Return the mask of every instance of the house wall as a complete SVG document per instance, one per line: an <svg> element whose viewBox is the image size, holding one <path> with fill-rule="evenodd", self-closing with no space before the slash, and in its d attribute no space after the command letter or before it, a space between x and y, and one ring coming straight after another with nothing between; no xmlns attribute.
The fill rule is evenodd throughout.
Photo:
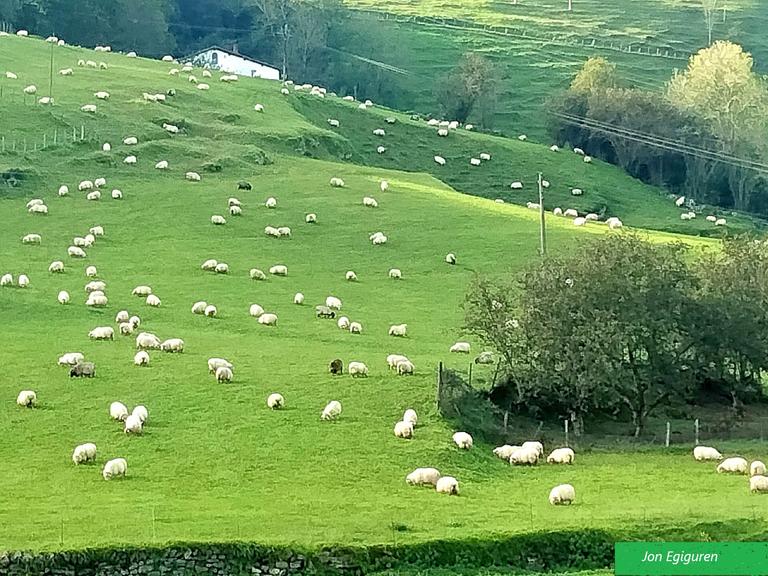
<svg viewBox="0 0 768 576"><path fill-rule="evenodd" d="M218 50L210 50L194 57L193 64L202 67L208 65L210 68L219 70L226 73L235 74L242 76L256 77L273 80L280 80L280 75L279 70Z"/></svg>

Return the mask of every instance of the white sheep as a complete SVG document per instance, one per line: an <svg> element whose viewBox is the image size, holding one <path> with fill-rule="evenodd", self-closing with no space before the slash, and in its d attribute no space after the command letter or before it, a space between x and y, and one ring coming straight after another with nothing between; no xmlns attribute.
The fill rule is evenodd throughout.
<svg viewBox="0 0 768 576"><path fill-rule="evenodd" d="M95 340L114 340L114 328L106 326L108 327L97 327L93 329L88 333L88 337Z"/></svg>
<svg viewBox="0 0 768 576"><path fill-rule="evenodd" d="M273 197L269 197L265 202L265 207L271 209L273 209L277 207L277 200Z"/></svg>
<svg viewBox="0 0 768 576"><path fill-rule="evenodd" d="M134 331L134 327L132 323L127 321L125 322L121 322L118 326L120 334L126 336L131 335Z"/></svg>
<svg viewBox="0 0 768 576"><path fill-rule="evenodd" d="M214 268L214 272L218 274L228 274L229 272L229 267L227 263L223 262L219 262Z"/></svg>
<svg viewBox="0 0 768 576"><path fill-rule="evenodd" d="M441 166L445 166L446 162L446 160L444 157L437 155L435 156L434 157L434 162Z"/></svg>
<svg viewBox="0 0 768 576"><path fill-rule="evenodd" d="M329 118L327 121L330 126L333 127L337 128L341 125L340 124L339 120Z"/></svg>
<svg viewBox="0 0 768 576"><path fill-rule="evenodd" d="M552 451L547 458L547 463L562 464L572 464L574 460L575 456L574 451L570 448L559 448Z"/></svg>
<svg viewBox="0 0 768 576"><path fill-rule="evenodd" d="M129 413L127 407L123 403L115 401L110 404L109 413L111 418L118 421L124 421L128 417Z"/></svg>
<svg viewBox="0 0 768 576"><path fill-rule="evenodd" d="M86 195L86 199L90 201L97 201L101 199L101 192L97 190L90 192Z"/></svg>
<svg viewBox="0 0 768 576"><path fill-rule="evenodd" d="M72 459L75 465L95 461L97 453L97 448L95 444L91 443L87 443L76 446L73 452Z"/></svg>
<svg viewBox="0 0 768 576"><path fill-rule="evenodd" d="M57 300L61 305L68 304L70 301L70 296L68 292L66 291L60 291L57 296Z"/></svg>
<svg viewBox="0 0 768 576"><path fill-rule="evenodd" d="M30 281L28 276L24 274L20 274L18 278L17 283L18 287L21 288L25 288L29 286Z"/></svg>
<svg viewBox="0 0 768 576"><path fill-rule="evenodd" d="M176 352L180 353L183 352L185 343L182 338L171 338L166 340L161 343L161 350L165 352Z"/></svg>
<svg viewBox="0 0 768 576"><path fill-rule="evenodd" d="M405 375L412 375L415 370L414 364L410 360L406 359L397 362L396 367L397 374L400 376Z"/></svg>
<svg viewBox="0 0 768 576"><path fill-rule="evenodd" d="M135 155L128 155L123 161L124 163L128 165L134 165L137 163L137 159Z"/></svg>
<svg viewBox="0 0 768 576"><path fill-rule="evenodd" d="M764 476L766 473L766 466L763 462L758 460L759 461L753 461L750 465L750 476L758 476L756 475Z"/></svg>
<svg viewBox="0 0 768 576"><path fill-rule="evenodd" d="M38 88L34 85L29 85L24 88L23 91L25 94L30 95L36 94Z"/></svg>
<svg viewBox="0 0 768 576"><path fill-rule="evenodd" d="M376 150L378 154L383 154L386 152L387 148L381 145L377 147Z"/></svg>
<svg viewBox="0 0 768 576"><path fill-rule="evenodd" d="M571 194L574 196L579 196L583 195L583 190L579 188L575 188L571 189Z"/></svg>
<svg viewBox="0 0 768 576"><path fill-rule="evenodd" d="M222 383L223 382L232 382L232 378L234 378L234 373L233 375L232 368L225 366L219 366L216 370L216 382Z"/></svg>
<svg viewBox="0 0 768 576"><path fill-rule="evenodd" d="M203 311L203 315L207 317L212 318L216 316L217 314L217 307L213 305L206 305ZM193 311L194 313L194 309L193 307Z"/></svg>
<svg viewBox="0 0 768 576"><path fill-rule="evenodd" d="M619 229L623 227L623 223L619 218L615 217L612 217L605 221L610 229L614 230L615 229Z"/></svg>
<svg viewBox="0 0 768 576"><path fill-rule="evenodd" d="M250 278L254 280L266 280L267 278L266 274L261 270L256 268L254 268L249 271Z"/></svg>
<svg viewBox="0 0 768 576"><path fill-rule="evenodd" d="M510 188L515 189L523 189L523 183L519 181L515 181L511 183Z"/></svg>
<svg viewBox="0 0 768 576"><path fill-rule="evenodd" d="M470 353L471 345L467 342L457 342L450 347L449 352L454 353Z"/></svg>
<svg viewBox="0 0 768 576"><path fill-rule="evenodd" d="M520 465L522 464L533 465L537 463L539 458L539 454L537 450L523 445L518 449L512 452L509 461L511 465Z"/></svg>
<svg viewBox="0 0 768 576"><path fill-rule="evenodd" d="M328 296L326 299L325 304L327 307L336 310L340 310L342 307L342 303L340 299L334 296Z"/></svg>
<svg viewBox="0 0 768 576"><path fill-rule="evenodd" d="M230 206L229 211L231 216L238 216L242 215L242 208L239 206Z"/></svg>
<svg viewBox="0 0 768 576"><path fill-rule="evenodd" d="M32 233L25 235L22 239L22 243L27 244L41 244L41 235Z"/></svg>
<svg viewBox="0 0 768 576"><path fill-rule="evenodd" d="M145 303L149 306L154 307L159 307L161 306L161 302L160 298L153 294L150 294L150 295L146 297Z"/></svg>
<svg viewBox="0 0 768 576"><path fill-rule="evenodd" d="M584 217L578 217L573 220L573 225L576 226L584 226L589 221Z"/></svg>
<svg viewBox="0 0 768 576"><path fill-rule="evenodd" d="M406 356L397 354L389 354L386 359L390 370L397 368L397 364L403 361L408 361L408 358Z"/></svg>
<svg viewBox="0 0 768 576"><path fill-rule="evenodd" d="M554 487L550 492L549 499L550 504L555 505L563 505L567 504L569 505L573 503L575 499L575 490L573 486L569 484L563 484Z"/></svg>
<svg viewBox="0 0 768 576"><path fill-rule="evenodd" d="M346 316L341 316L337 321L337 325L339 329L347 330L349 329L350 321Z"/></svg>
<svg viewBox="0 0 768 576"><path fill-rule="evenodd" d="M502 459L508 461L514 452L520 449L520 446L515 446L506 444L501 446L497 447L493 450L493 454L497 457Z"/></svg>
<svg viewBox="0 0 768 576"><path fill-rule="evenodd" d="M716 469L718 473L725 473L748 474L749 466L745 459L740 457L733 457L725 460L718 465Z"/></svg>
<svg viewBox="0 0 768 576"><path fill-rule="evenodd" d="M401 337L405 337L407 334L407 324L402 324L398 325L391 325L388 332L389 336Z"/></svg>
<svg viewBox="0 0 768 576"><path fill-rule="evenodd" d="M273 313L267 313L265 312L258 317L259 324L270 326L276 326L278 319L277 315Z"/></svg>
<svg viewBox="0 0 768 576"><path fill-rule="evenodd" d="M226 220L223 216L219 215L214 215L212 216L211 217L211 223L215 225L224 225L226 224Z"/></svg>
<svg viewBox="0 0 768 576"><path fill-rule="evenodd" d="M347 271L345 275L345 279L348 281L357 281L358 279L356 273L353 271Z"/></svg>
<svg viewBox="0 0 768 576"><path fill-rule="evenodd" d="M132 325L134 329L138 328L140 326L141 322L140 318L139 317L134 315L130 317L128 322Z"/></svg>
<svg viewBox="0 0 768 576"><path fill-rule="evenodd" d="M481 164L481 160L478 158L473 158L475 157L471 158L470 159L470 164L473 166L480 166Z"/></svg>
<svg viewBox="0 0 768 576"><path fill-rule="evenodd" d="M17 405L24 407L32 408L36 405L37 401L37 397L35 392L30 390L22 390L17 397Z"/></svg>
<svg viewBox="0 0 768 576"><path fill-rule="evenodd" d="M9 273L7 273L0 277L0 286L12 286L13 284L13 276Z"/></svg>
<svg viewBox="0 0 768 576"><path fill-rule="evenodd" d="M418 417L415 410L408 408L410 409L406 409L403 415L402 421L409 423L415 428L418 421Z"/></svg>
<svg viewBox="0 0 768 576"><path fill-rule="evenodd" d="M197 84L197 89L200 90L208 90L210 89L210 85L206 83L201 83ZM205 75L205 70L204 73Z"/></svg>
<svg viewBox="0 0 768 576"><path fill-rule="evenodd" d="M68 366L73 366L83 361L84 361L84 355L79 352L70 352L64 354L58 358L57 365Z"/></svg>
<svg viewBox="0 0 768 576"><path fill-rule="evenodd" d="M115 321L117 323L129 322L130 315L129 315L128 311L124 310L121 310L116 314Z"/></svg>
<svg viewBox="0 0 768 576"><path fill-rule="evenodd" d="M355 321L350 323L349 328L350 333L355 334L361 334L362 332L362 327L361 323Z"/></svg>
<svg viewBox="0 0 768 576"><path fill-rule="evenodd" d="M274 410L281 409L285 406L285 399L281 394L277 393L273 393L269 395L267 401L267 405L269 408Z"/></svg>
<svg viewBox="0 0 768 576"><path fill-rule="evenodd" d="M83 112L88 113L95 113L97 110L97 106L93 104L87 104L82 106L81 106L80 110Z"/></svg>
<svg viewBox="0 0 768 576"><path fill-rule="evenodd" d="M113 189L111 193L112 200L113 199L118 200L123 198L123 194L121 190L117 189Z"/></svg>
<svg viewBox="0 0 768 576"><path fill-rule="evenodd" d="M761 475L755 475L750 478L750 491L753 493L768 492L768 477Z"/></svg>
<svg viewBox="0 0 768 576"><path fill-rule="evenodd" d="M282 237L291 237L291 231L290 227L282 226L284 227L278 227L277 230L279 236Z"/></svg>
<svg viewBox="0 0 768 576"><path fill-rule="evenodd" d="M350 376L355 377L368 377L368 368L363 362L353 361L349 362L348 369Z"/></svg>
<svg viewBox="0 0 768 576"><path fill-rule="evenodd" d="M50 264L48 269L50 273L60 273L64 272L64 263L61 261L54 261Z"/></svg>
<svg viewBox="0 0 768 576"><path fill-rule="evenodd" d="M459 495L459 487L458 482L455 477L448 476L444 476L438 479L435 487L437 493L442 493L452 495Z"/></svg>
<svg viewBox="0 0 768 576"><path fill-rule="evenodd" d="M144 297L148 296L152 294L152 287L144 285L140 285L135 287L132 291L132 295L135 296Z"/></svg>
<svg viewBox="0 0 768 576"><path fill-rule="evenodd" d="M85 270L85 275L88 277L95 277L99 274L97 274L97 269L96 267L91 265L92 266L87 266Z"/></svg>
<svg viewBox="0 0 768 576"><path fill-rule="evenodd" d="M185 179L189 181L192 181L197 182L201 181L201 177L199 173L190 171L185 173Z"/></svg>
<svg viewBox="0 0 768 576"><path fill-rule="evenodd" d="M46 205L42 204L38 205L35 205L29 208L27 212L34 214L42 214L47 215L48 213L48 209Z"/></svg>
<svg viewBox="0 0 768 576"><path fill-rule="evenodd" d="M102 473L104 479L107 480L118 477L125 477L127 473L127 461L123 458L116 458L105 463Z"/></svg>
<svg viewBox="0 0 768 576"><path fill-rule="evenodd" d="M167 160L161 160L156 163L155 166L156 169L165 170L169 168L169 164Z"/></svg>
<svg viewBox="0 0 768 576"><path fill-rule="evenodd" d="M386 243L388 239L385 235L379 232L371 238L373 245L382 245Z"/></svg>
<svg viewBox="0 0 768 576"><path fill-rule="evenodd" d="M233 366L230 362L225 359L221 358L209 358L207 362L208 369L210 374L215 374L216 370L221 367L225 367L233 371Z"/></svg>
<svg viewBox="0 0 768 576"><path fill-rule="evenodd" d="M316 223L317 221L317 217L315 213L308 213L305 217L305 222L309 224L310 223Z"/></svg>
<svg viewBox="0 0 768 576"><path fill-rule="evenodd" d="M385 130L381 129L382 128L378 128L373 130L373 135L381 137L383 137L386 135Z"/></svg>
<svg viewBox="0 0 768 576"><path fill-rule="evenodd" d="M161 349L161 342L157 336L151 333L143 332L136 337L136 349Z"/></svg>
<svg viewBox="0 0 768 576"><path fill-rule="evenodd" d="M399 438L408 439L412 438L414 431L412 423L403 421L400 421L395 424L394 429L394 435Z"/></svg>
<svg viewBox="0 0 768 576"><path fill-rule="evenodd" d="M103 91L96 91L98 92L94 93L94 97L101 100L105 100L109 99L110 95L109 92Z"/></svg>
<svg viewBox="0 0 768 576"><path fill-rule="evenodd" d="M578 217L578 213L576 209L570 208L564 211L563 215L566 217L570 217L574 218Z"/></svg>
<svg viewBox="0 0 768 576"><path fill-rule="evenodd" d="M134 136L131 136L124 138L123 143L124 145L131 146L138 144L138 138Z"/></svg>
<svg viewBox="0 0 768 576"><path fill-rule="evenodd" d="M205 311L208 305L207 302L203 301L199 301L194 303L191 309L192 313L200 315L204 314Z"/></svg>
<svg viewBox="0 0 768 576"><path fill-rule="evenodd" d="M321 420L336 420L340 415L342 411L342 406L340 402L334 400L329 402L323 410L321 414Z"/></svg>
<svg viewBox="0 0 768 576"><path fill-rule="evenodd" d="M715 460L719 461L723 458L722 454L714 448L706 446L696 446L693 451L693 455L696 461L700 461Z"/></svg>
<svg viewBox="0 0 768 576"><path fill-rule="evenodd" d="M58 190L57 193L59 197L63 197L68 195L69 193L69 189L67 185L61 185Z"/></svg>
<svg viewBox="0 0 768 576"><path fill-rule="evenodd" d="M406 483L410 485L423 486L436 486L437 483L440 477L440 472L434 468L417 468L406 476Z"/></svg>
<svg viewBox="0 0 768 576"><path fill-rule="evenodd" d="M150 361L150 355L145 351L138 351L134 356L134 365L139 366L148 366Z"/></svg>
<svg viewBox="0 0 768 576"><path fill-rule="evenodd" d="M471 449L473 445L473 440L470 434L463 432L455 432L452 437L453 441L457 446L458 448L466 450Z"/></svg>
<svg viewBox="0 0 768 576"><path fill-rule="evenodd" d="M298 305L302 305L304 302L305 297L304 296L301 292L299 292L294 295L293 303Z"/></svg>
<svg viewBox="0 0 768 576"><path fill-rule="evenodd" d="M271 267L270 266L269 272L270 274L275 275L285 276L289 273L288 272L287 266L283 265L275 265Z"/></svg>
<svg viewBox="0 0 768 576"><path fill-rule="evenodd" d="M264 309L258 304L252 304L249 308L249 315L257 318L264 314Z"/></svg>
<svg viewBox="0 0 768 576"><path fill-rule="evenodd" d="M451 265L455 265L457 260L455 254L453 253L448 253L445 257L445 262Z"/></svg>
<svg viewBox="0 0 768 576"><path fill-rule="evenodd" d="M374 198L370 197L364 197L362 202L364 206L369 207L375 208L379 206L377 202Z"/></svg>
<svg viewBox="0 0 768 576"><path fill-rule="evenodd" d="M725 226L726 224L727 223L725 218L719 218L714 222L715 226Z"/></svg>

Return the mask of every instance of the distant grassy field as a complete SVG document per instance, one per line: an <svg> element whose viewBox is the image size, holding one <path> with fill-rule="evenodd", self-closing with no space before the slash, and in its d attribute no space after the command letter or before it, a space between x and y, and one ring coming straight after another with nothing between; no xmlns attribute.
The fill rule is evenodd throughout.
<svg viewBox="0 0 768 576"><path fill-rule="evenodd" d="M432 87L436 78L450 70L466 51L483 53L497 64L501 77L500 94L495 127L510 136L523 132L540 139L546 135L547 117L542 112L546 100L566 87L586 59L594 55L601 55L616 63L622 76L630 83L642 88L659 88L677 68L686 67L685 58L707 44L707 35L700 3L694 0L656 0L628 3L623 0L573 0L574 11L569 14L565 0L523 0L514 5L511 1L399 0L382 4L369 0L346 0L347 5L402 18L398 23L393 19L379 23L392 39L392 48L379 57L382 61L410 71L411 75L391 77L401 88L400 106L438 113ZM713 39L727 38L740 43L753 53L759 70L768 70L768 46L762 32L768 24L768 14L761 2L743 0L727 3L724 23L720 12L716 17ZM509 27L509 34L503 35L451 26L408 22L404 17L460 18L470 24ZM657 50L660 55L671 54L679 59L658 57Z"/></svg>
<svg viewBox="0 0 768 576"><path fill-rule="evenodd" d="M233 86L212 80L209 92L199 92L183 78L167 76L170 65L57 47L56 67L75 66L73 77L55 79L55 107L24 104L18 93L29 83L46 86L49 46L33 39L0 38L0 70L18 71L18 83L2 80L0 135L39 142L42 134L84 129L86 141L0 155L0 172L19 169L21 186L0 188L0 273L29 274L30 288L0 288L3 342L0 358L8 368L0 383L0 548L41 550L176 541L252 541L300 545L402 543L523 533L533 529L687 527L696 523L767 519L764 507L748 492L745 478L716 475L711 464L694 463L686 446L664 453L585 452L572 467L513 468L492 456L490 445L460 453L433 406L435 365L464 368L472 358L447 354L451 343L464 337L460 304L474 274L514 272L537 255L537 212L460 193L426 172L440 175L456 188L494 199L514 177L526 181L526 200L538 165L551 177L553 200L568 201L567 188L583 179L628 222L672 224L676 215L672 202L605 165L586 166L572 153L551 154L546 147L462 132L439 141L432 130L399 116L398 124L384 125L385 110L362 111L334 99L280 94L278 84L244 80ZM187 341L183 355L153 353L149 368L133 367L133 338L118 336L115 342L90 342L86 333L95 326L112 325L120 308L140 315L143 330ZM462 495L455 499L405 485L403 477L415 467L430 465L460 479ZM150 417L143 437L127 437L107 413L114 400L148 406ZM590 235L606 233L602 224L576 230L567 219L548 219L552 251L572 249ZM344 301L343 313L364 326L359 337L339 330L333 321L315 319L313 307L332 293ZM71 380L55 360L66 351L81 351L98 366L95 380ZM105 310L86 309L84 267L95 264L111 301ZM125 199L87 202L77 182L103 176ZM371 372L367 379L329 376L326 364L335 357L366 362ZM83 261L65 257L68 244L96 224L106 229ZM235 383L219 386L207 372L206 358L223 355L235 364ZM391 428L408 406L417 409L421 422L412 441L394 439ZM550 487L573 482L578 494L575 506L555 509L546 501ZM414 377L396 377L385 367L387 353L406 353L417 366ZM97 465L74 467L70 460L73 447L89 440L100 448ZM107 458L127 457L128 478L105 483L99 470ZM219 228L210 225L211 214L224 214L230 196L241 198L245 213ZM277 263L288 265L289 276L256 283L247 277L250 267L266 269ZM247 312L257 302L280 317L276 328L261 327ZM129 293L137 284L150 284L163 303L152 309ZM340 400L345 410L337 423L320 422L319 413L330 399ZM140 93L174 87L178 94L165 105L143 102ZM98 89L112 93L92 117L78 111ZM13 404L20 389L35 389L40 407L29 411ZM196 299L216 304L220 316L210 320L189 312ZM206 274L198 266L208 257L229 263L229 275ZM741 442L721 449L765 458L763 445ZM34 196L46 200L49 216L28 215L24 204ZM376 155L373 125L386 126L388 153ZM292 238L276 240L263 235L265 225L292 227ZM468 155L487 150L494 154L490 162L471 173ZM272 413L264 402L274 390L286 396L286 410ZM105 59L108 71L76 68L77 58ZM408 322L408 339L387 337L389 324ZM367 237L378 229L388 234L388 244L374 248ZM43 235L41 246L21 245L20 238L31 231ZM47 273L48 263L63 258L67 268L62 276ZM342 121L338 134L328 130L325 119L332 113ZM438 149L449 161L443 174L431 159ZM55 303L62 288L73 294L70 306ZM159 126L166 121L183 127L174 137ZM364 194L378 198L377 210L361 206ZM186 170L200 171L202 183L184 181ZM403 269L402 282L386 277L391 267ZM455 268L442 260L450 250L459 256ZM135 148L120 144L128 134L140 138ZM343 177L346 188L330 188L331 176ZM236 191L241 178L253 183L253 191ZM135 168L121 162L130 152L139 158ZM152 168L162 158L171 164L167 173ZM278 199L275 211L262 206L268 195ZM303 307L291 303L299 290L307 297ZM304 224L307 212L317 212L317 225ZM70 196L56 197L60 184L69 184ZM391 182L388 193L378 192L381 177ZM346 270L356 271L359 282L345 282ZM662 241L679 237L654 232L649 237ZM104 140L113 144L112 153L100 152ZM266 107L262 115L252 109L257 101ZM681 238L707 247L712 241Z"/></svg>

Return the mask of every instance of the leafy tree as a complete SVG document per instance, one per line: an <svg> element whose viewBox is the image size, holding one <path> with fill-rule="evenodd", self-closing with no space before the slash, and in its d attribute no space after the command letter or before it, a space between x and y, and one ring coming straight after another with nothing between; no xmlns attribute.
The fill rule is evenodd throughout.
<svg viewBox="0 0 768 576"><path fill-rule="evenodd" d="M496 349L504 359L510 376L507 386L512 387L515 403L544 411L553 410L574 422L575 432L580 432L584 417L606 410L625 410L632 422L635 435L640 435L648 417L669 400L688 397L695 376L686 359L694 355L691 329L697 308L692 296L697 282L687 266L682 246L652 244L630 235L611 234L589 243L579 252L560 259L547 259L531 267L512 286L481 281L470 291L467 302L467 323L470 330Z"/></svg>
<svg viewBox="0 0 768 576"><path fill-rule="evenodd" d="M445 115L460 122L465 122L474 111L478 111L480 115L480 124L488 125L492 116L492 112L496 101L497 81L497 71L491 62L485 58L475 53L467 53L453 70L437 82L435 95L442 108Z"/></svg>
<svg viewBox="0 0 768 576"><path fill-rule="evenodd" d="M714 24L718 9L718 0L701 0L702 9L704 13L705 23L708 35L708 45L712 45L712 33L714 28Z"/></svg>
<svg viewBox="0 0 768 576"><path fill-rule="evenodd" d="M617 74L616 66L605 59L601 57L591 57L585 63L581 69L574 78L570 86L572 92L588 94L601 90L615 88L621 84L620 80Z"/></svg>

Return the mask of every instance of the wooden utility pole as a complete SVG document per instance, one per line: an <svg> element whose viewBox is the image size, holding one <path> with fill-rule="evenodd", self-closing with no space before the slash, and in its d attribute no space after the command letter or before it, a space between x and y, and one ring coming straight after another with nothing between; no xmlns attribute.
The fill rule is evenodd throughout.
<svg viewBox="0 0 768 576"><path fill-rule="evenodd" d="M538 173L539 208L540 218L540 254L542 257L546 256L546 239L545 216L545 212L543 198L543 184L542 173Z"/></svg>

